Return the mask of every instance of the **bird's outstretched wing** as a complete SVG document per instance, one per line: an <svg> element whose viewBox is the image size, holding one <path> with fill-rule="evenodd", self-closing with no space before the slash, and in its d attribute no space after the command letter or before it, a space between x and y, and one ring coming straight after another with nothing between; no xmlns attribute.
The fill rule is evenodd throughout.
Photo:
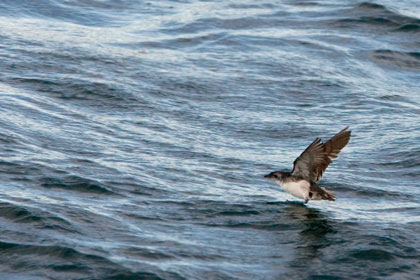
<svg viewBox="0 0 420 280"><path fill-rule="evenodd" d="M321 138L316 138L294 162L294 167L291 174L292 175L301 177L309 181L314 182L318 181L328 166L332 161L332 159L336 158L343 147L347 144L349 140L351 135L351 131L346 127L325 143L322 143Z"/></svg>

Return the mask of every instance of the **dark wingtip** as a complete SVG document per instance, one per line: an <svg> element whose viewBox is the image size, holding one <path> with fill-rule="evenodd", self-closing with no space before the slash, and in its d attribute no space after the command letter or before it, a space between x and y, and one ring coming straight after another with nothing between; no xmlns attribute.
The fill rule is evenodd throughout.
<svg viewBox="0 0 420 280"><path fill-rule="evenodd" d="M350 139L352 132L349 128L349 126L348 126L343 130L346 132L348 132L348 136Z"/></svg>
<svg viewBox="0 0 420 280"><path fill-rule="evenodd" d="M346 126L346 127L337 133L334 137L340 135L347 135L350 139L351 135L351 131L352 132L349 128L349 126Z"/></svg>
<svg viewBox="0 0 420 280"><path fill-rule="evenodd" d="M340 132L349 131L347 132L351 133L351 129L350 131L349 126L346 126L345 128L340 131Z"/></svg>

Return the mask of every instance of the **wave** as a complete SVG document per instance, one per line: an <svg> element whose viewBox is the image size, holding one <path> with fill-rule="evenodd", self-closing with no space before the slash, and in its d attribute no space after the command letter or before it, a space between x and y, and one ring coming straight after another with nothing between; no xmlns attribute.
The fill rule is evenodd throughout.
<svg viewBox="0 0 420 280"><path fill-rule="evenodd" d="M72 223L63 218L51 213L42 210L35 207L31 207L19 205L14 203L4 202L0 202L0 217L5 220L13 223L30 224L38 229L42 229L51 230L58 232L76 234L82 234L72 224Z"/></svg>
<svg viewBox="0 0 420 280"><path fill-rule="evenodd" d="M398 68L404 70L420 70L420 52L407 52L384 49L380 50L375 50L368 53L371 60L383 66Z"/></svg>
<svg viewBox="0 0 420 280"><path fill-rule="evenodd" d="M74 191L81 192L95 193L102 194L116 194L103 184L98 181L81 177L74 175L69 175L62 177L43 177L37 180L41 181L41 186L47 188L57 188Z"/></svg>
<svg viewBox="0 0 420 280"><path fill-rule="evenodd" d="M0 15L2 16L16 18L26 18L28 17L62 21L80 25L89 26L111 27L124 25L118 18L117 12L122 13L125 11L130 11L130 6L134 6L128 1L120 1L112 3L114 1L106 1L102 2L96 1L82 1L76 0L60 2L49 0L42 0L38 1L27 1L23 2L15 1L3 1L0 5Z"/></svg>
<svg viewBox="0 0 420 280"><path fill-rule="evenodd" d="M420 30L420 24L412 23L407 23L409 24L404 24L396 29L396 31L411 32L419 32Z"/></svg>
<svg viewBox="0 0 420 280"><path fill-rule="evenodd" d="M10 78L10 82L21 88L29 88L38 92L45 93L55 98L63 100L70 100L74 102L82 102L85 104L88 102L92 102L92 106L102 107L107 106L122 108L130 107L130 104L142 103L131 94L117 85L113 85L107 82L99 82L85 81L81 79L73 79L69 78L63 79L53 79L45 77L20 77L18 78Z"/></svg>
<svg viewBox="0 0 420 280"><path fill-rule="evenodd" d="M48 276L57 279L78 279L87 277L91 277L103 279L165 279L166 277L179 278L175 273L141 271L141 267L145 267L147 265L139 265L139 271L132 271L111 261L107 258L98 254L86 253L76 249L62 245L35 245L0 241L0 248L3 254L8 254L16 256L11 260L4 260L0 266L11 265L15 268L15 275L23 272L30 266L34 274L38 271L42 275L45 271L49 271ZM152 271L157 269L150 267Z"/></svg>
<svg viewBox="0 0 420 280"><path fill-rule="evenodd" d="M420 25L420 19L415 18L400 14L398 12L388 9L386 6L374 3L367 2L363 2L347 10L342 10L342 18L333 21L338 26L342 28L346 28L369 27L377 29L376 31L382 30L410 32L417 31Z"/></svg>
<svg viewBox="0 0 420 280"><path fill-rule="evenodd" d="M71 174L65 171L53 168L53 167L45 165L29 163L30 164L21 163L17 162L17 163L6 161L0 161L0 171L7 175L7 180L14 182L25 182L46 188L54 188L84 193L92 193L110 195L117 195L107 184L91 179L77 175Z"/></svg>

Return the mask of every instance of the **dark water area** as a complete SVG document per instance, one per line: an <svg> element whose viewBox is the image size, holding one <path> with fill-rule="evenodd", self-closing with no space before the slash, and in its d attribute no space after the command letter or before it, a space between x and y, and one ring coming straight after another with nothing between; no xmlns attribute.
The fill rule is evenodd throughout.
<svg viewBox="0 0 420 280"><path fill-rule="evenodd" d="M7 1L0 4L0 279L392 279L420 279L420 9L417 1L396 0L370 1L189 1L67 0ZM306 205L263 177L269 171L291 168L293 160L317 137L327 138L349 125L354 135L337 160L328 169L319 184L335 191L337 202L313 201Z"/></svg>

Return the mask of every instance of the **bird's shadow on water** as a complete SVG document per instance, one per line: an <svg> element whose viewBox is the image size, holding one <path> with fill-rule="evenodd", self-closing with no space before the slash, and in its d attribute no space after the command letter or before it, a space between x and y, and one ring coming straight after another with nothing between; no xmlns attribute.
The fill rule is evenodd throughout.
<svg viewBox="0 0 420 280"><path fill-rule="evenodd" d="M288 263L285 276L292 279L312 279L313 277L324 277L330 273L325 269L320 272L320 266L323 262L325 257L330 255L330 250L334 251L340 239L339 223L331 217L331 213L316 208L316 205L310 205L298 202L284 202L282 210L285 218L292 224L296 230L292 239L294 250L293 259ZM326 275L320 276L320 273ZM339 278L330 278L334 280Z"/></svg>
<svg viewBox="0 0 420 280"><path fill-rule="evenodd" d="M286 202L284 205L284 210L285 214L291 222L299 225L298 236L296 240L296 246L295 248L301 257L310 258L315 258L319 255L318 251L331 245L331 237L338 232L335 228L335 224L328 214L309 205L298 202Z"/></svg>

